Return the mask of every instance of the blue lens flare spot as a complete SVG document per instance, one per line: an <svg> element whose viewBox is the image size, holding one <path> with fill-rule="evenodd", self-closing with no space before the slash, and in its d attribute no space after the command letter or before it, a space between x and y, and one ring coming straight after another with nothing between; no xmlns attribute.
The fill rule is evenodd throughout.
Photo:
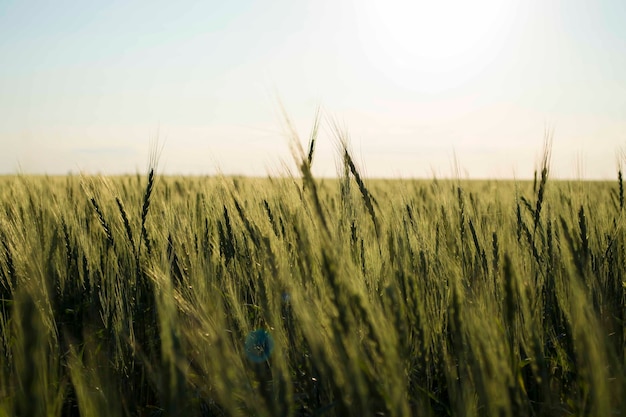
<svg viewBox="0 0 626 417"><path fill-rule="evenodd" d="M271 335L265 329L257 329L248 334L245 341L245 351L249 360L256 363L261 363L268 360L274 348L274 341Z"/></svg>

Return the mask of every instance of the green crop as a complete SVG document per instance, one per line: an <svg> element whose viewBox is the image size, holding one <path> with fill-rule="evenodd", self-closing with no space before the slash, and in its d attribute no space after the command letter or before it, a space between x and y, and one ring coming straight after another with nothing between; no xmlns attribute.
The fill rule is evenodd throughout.
<svg viewBox="0 0 626 417"><path fill-rule="evenodd" d="M297 150L300 178L177 177L159 175L153 165L147 177L56 177L10 176L0 179L0 416L177 416L513 416L620 415L626 413L626 345L625 302L626 260L622 172L615 183L550 180L548 144L538 178L533 181L373 180L361 177L344 141L340 147L343 177L332 180L312 177L317 122L306 152Z"/></svg>

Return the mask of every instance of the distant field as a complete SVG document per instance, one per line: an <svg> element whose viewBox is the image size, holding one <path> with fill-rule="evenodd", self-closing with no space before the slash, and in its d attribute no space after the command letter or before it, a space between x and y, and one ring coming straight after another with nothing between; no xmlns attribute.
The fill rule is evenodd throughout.
<svg viewBox="0 0 626 417"><path fill-rule="evenodd" d="M609 183L549 180L547 168L535 181L369 180L361 178L346 152L344 177L336 180L312 179L307 159L302 161L302 177L274 179L164 177L152 171L144 176L110 177L47 177L9 176L0 178L0 415L163 416L378 416L577 416L626 415L626 341L624 193L621 178Z"/></svg>

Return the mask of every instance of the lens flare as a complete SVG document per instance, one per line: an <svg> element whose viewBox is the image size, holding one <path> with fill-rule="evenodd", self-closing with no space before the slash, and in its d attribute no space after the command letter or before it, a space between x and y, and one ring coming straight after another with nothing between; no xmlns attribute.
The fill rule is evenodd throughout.
<svg viewBox="0 0 626 417"><path fill-rule="evenodd" d="M274 341L271 335L265 329L258 329L249 333L246 338L245 345L245 351L249 360L256 363L261 363L268 360L274 348Z"/></svg>

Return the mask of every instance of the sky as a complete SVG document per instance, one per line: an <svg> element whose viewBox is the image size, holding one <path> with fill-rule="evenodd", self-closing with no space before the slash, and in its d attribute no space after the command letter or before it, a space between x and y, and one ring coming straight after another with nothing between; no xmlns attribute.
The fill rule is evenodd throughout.
<svg viewBox="0 0 626 417"><path fill-rule="evenodd" d="M621 0L428 0L257 0L184 2L160 1L0 1L0 174L27 173L40 174L93 173L106 175L145 172L156 142L161 150L158 169L162 174L276 176L295 170L282 105L305 146L318 106L321 110L321 124L312 171L318 176L336 176L338 137L348 137L352 153L365 177L421 178L459 176L470 178L530 178L540 159L547 131L552 137L552 175L558 178L615 179L626 143L626 3Z"/></svg>

